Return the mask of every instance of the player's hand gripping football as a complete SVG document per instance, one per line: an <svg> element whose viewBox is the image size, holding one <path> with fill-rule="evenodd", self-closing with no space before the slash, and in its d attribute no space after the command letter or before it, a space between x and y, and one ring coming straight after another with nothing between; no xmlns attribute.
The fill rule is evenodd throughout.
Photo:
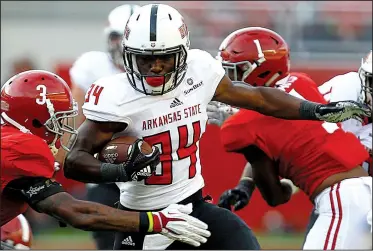
<svg viewBox="0 0 373 251"><path fill-rule="evenodd" d="M207 106L208 123L210 124L214 124L220 126L221 126L226 119L238 111L238 109L222 103L215 101L211 101Z"/></svg>
<svg viewBox="0 0 373 251"><path fill-rule="evenodd" d="M159 233L171 239L186 243L193 246L197 247L204 243L206 243L207 239L211 234L207 229L208 225L198 219L193 217L189 215L193 210L193 206L190 202L188 205L171 204L171 205L161 211L157 212L148 212L148 217L150 213L152 216L148 218L153 222L150 226L150 232Z"/></svg>
<svg viewBox="0 0 373 251"><path fill-rule="evenodd" d="M371 117L371 109L367 106L359 102L353 101L347 100L349 101L345 101L331 102L332 103L317 106L315 113L317 118L323 121L334 123L345 121L352 118L361 121L363 116L364 117L366 116Z"/></svg>
<svg viewBox="0 0 373 251"><path fill-rule="evenodd" d="M248 205L250 199L255 187L251 186L247 186L247 184L240 182L235 188L224 191L219 200L218 206L226 209L231 210L232 205L235 212L243 208Z"/></svg>
<svg viewBox="0 0 373 251"><path fill-rule="evenodd" d="M140 139L138 139L130 146L128 158L126 162L122 164L126 172L127 176L130 180L135 181L140 181L149 178L154 172L157 166L160 162L160 153L159 149L155 146L152 147L153 150L151 154L145 155L141 150L141 146L144 141Z"/></svg>

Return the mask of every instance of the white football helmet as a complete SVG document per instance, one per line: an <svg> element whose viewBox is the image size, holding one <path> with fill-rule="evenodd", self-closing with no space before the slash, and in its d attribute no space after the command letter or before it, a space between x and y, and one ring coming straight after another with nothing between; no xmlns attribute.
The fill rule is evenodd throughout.
<svg viewBox="0 0 373 251"><path fill-rule="evenodd" d="M131 16L126 26L123 39L123 56L125 68L129 80L132 86L138 91L148 95L161 95L175 89L181 82L185 75L187 66L186 62L187 54L190 45L189 32L182 16L178 11L168 5L160 4L150 4L142 7ZM141 74L137 64L137 57L146 55L171 56L176 60L172 71L161 75L151 75Z"/></svg>
<svg viewBox="0 0 373 251"><path fill-rule="evenodd" d="M362 59L361 65L359 69L359 76L361 80L362 89L361 90L362 103L363 102L366 104L371 108L372 108L372 51L370 51L366 57Z"/></svg>
<svg viewBox="0 0 373 251"><path fill-rule="evenodd" d="M104 34L107 40L108 46L108 51L115 65L124 70L124 65L122 55L122 39L125 27L126 24L129 18L140 6L136 5L126 4L117 7L110 12L108 16L108 20L107 25L104 30Z"/></svg>

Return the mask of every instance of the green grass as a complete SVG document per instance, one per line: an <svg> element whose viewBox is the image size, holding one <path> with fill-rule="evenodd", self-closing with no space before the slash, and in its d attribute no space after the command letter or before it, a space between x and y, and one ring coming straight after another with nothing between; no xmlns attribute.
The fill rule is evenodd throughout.
<svg viewBox="0 0 373 251"><path fill-rule="evenodd" d="M40 232L37 234L35 234L32 248L35 249L94 249L95 247L93 242L91 236L90 232L82 231L69 227L65 228L58 228L46 231ZM257 237L263 249L300 249L303 241L303 232L298 234L257 234Z"/></svg>

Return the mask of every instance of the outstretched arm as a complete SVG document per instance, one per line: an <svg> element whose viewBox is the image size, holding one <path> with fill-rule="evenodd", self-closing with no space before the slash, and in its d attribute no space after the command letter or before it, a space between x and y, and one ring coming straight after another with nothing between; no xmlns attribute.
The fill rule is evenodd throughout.
<svg viewBox="0 0 373 251"><path fill-rule="evenodd" d="M324 105L300 99L292 96L283 91L274 88L266 87L251 87L247 84L239 81L238 84L233 84L227 76L224 76L217 88L213 100L214 100L234 106L240 107L257 111L263 114L280 118L287 119L314 120L324 120L330 122L338 122L364 115L370 114L369 109L356 102L350 101L345 101Z"/></svg>
<svg viewBox="0 0 373 251"><path fill-rule="evenodd" d="M96 203L79 200L75 199L69 194L65 192L61 192L54 195L50 196L36 204L38 211L48 214L60 220L69 224L73 227L89 231L100 230L106 230L139 232L140 222L140 213L123 211L109 207Z"/></svg>

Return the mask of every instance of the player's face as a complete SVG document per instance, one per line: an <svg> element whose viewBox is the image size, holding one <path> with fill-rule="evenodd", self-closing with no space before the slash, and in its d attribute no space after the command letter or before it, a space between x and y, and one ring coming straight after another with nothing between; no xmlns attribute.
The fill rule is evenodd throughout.
<svg viewBox="0 0 373 251"><path fill-rule="evenodd" d="M137 55L136 57L136 61L138 68L139 72L143 75L155 76L169 74L166 77L165 82L167 82L171 76L170 72L174 71L175 67L175 54L170 54L168 55Z"/></svg>

